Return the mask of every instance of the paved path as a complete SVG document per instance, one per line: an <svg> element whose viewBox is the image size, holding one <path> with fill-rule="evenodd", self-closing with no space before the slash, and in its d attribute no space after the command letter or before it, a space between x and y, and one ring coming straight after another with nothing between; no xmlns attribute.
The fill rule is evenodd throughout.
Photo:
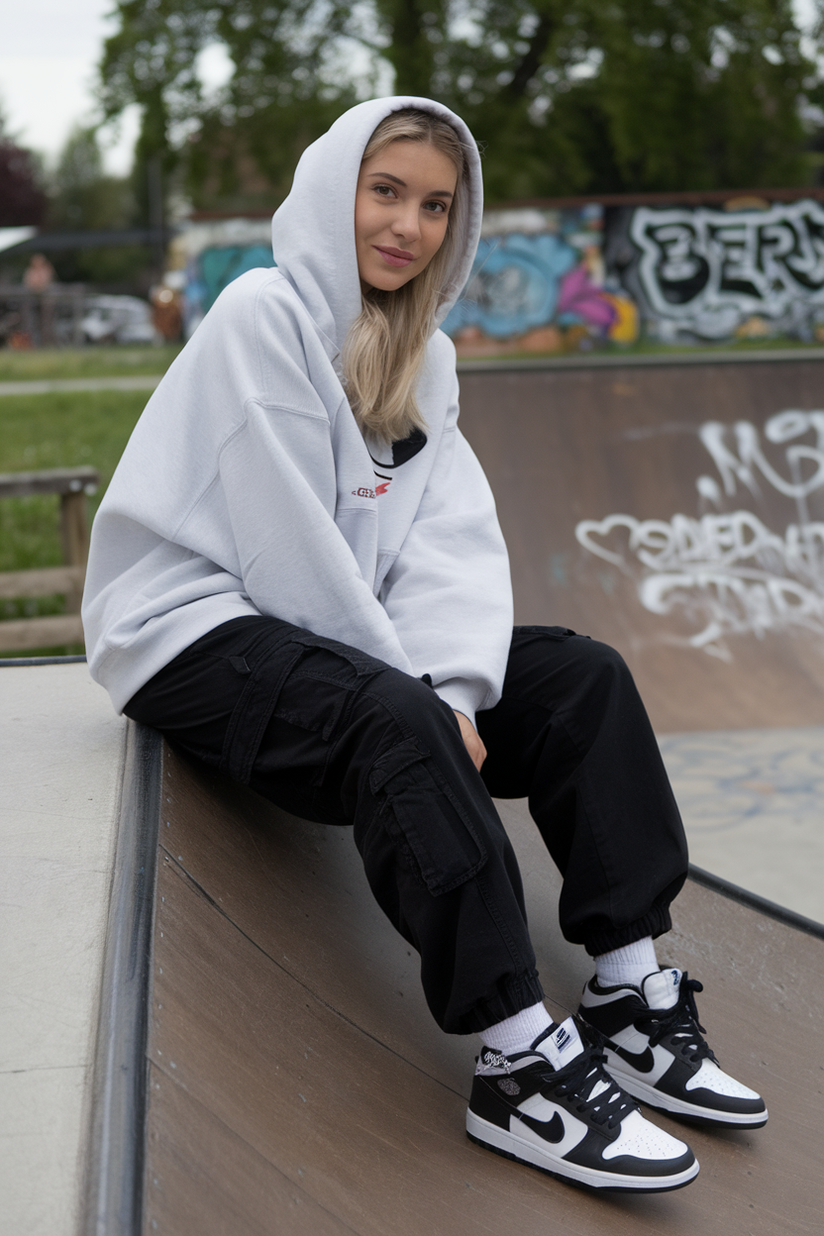
<svg viewBox="0 0 824 1236"><path fill-rule="evenodd" d="M8 381L0 382L0 396L40 395L58 392L87 392L107 390L130 391L155 390L163 375L137 375L91 378Z"/></svg>

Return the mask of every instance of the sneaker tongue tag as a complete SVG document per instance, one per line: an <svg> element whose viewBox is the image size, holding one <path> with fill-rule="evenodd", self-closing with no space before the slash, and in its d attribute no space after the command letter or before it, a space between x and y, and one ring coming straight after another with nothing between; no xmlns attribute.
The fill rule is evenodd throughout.
<svg viewBox="0 0 824 1236"><path fill-rule="evenodd" d="M682 973L676 967L655 972L647 977L642 984L642 992L650 1008L655 1009L665 1009L674 1007L678 1000Z"/></svg>
<svg viewBox="0 0 824 1236"><path fill-rule="evenodd" d="M563 1022L541 1040L539 1049L541 1054L545 1055L556 1070L560 1070L583 1052L584 1048L577 1029L571 1016Z"/></svg>

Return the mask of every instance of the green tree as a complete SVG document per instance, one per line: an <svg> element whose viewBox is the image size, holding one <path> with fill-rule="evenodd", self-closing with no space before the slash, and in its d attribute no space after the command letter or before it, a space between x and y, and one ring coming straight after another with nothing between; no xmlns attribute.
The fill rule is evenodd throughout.
<svg viewBox="0 0 824 1236"><path fill-rule="evenodd" d="M127 227L133 220L134 206L128 179L109 176L104 172L103 161L96 129L77 126L69 135L59 156L51 178L51 199L48 222L51 229L78 230L105 230Z"/></svg>
<svg viewBox="0 0 824 1236"><path fill-rule="evenodd" d="M100 69L100 98L106 120L118 116L132 102L141 107L141 126L136 145L133 177L137 209L137 221L149 226L162 224L162 202L168 179L178 163L179 136L175 131L181 123L200 113L201 91L196 71L196 54L214 38L215 14L213 7L201 0L118 0L114 10L120 22L118 31L106 41Z"/></svg>
<svg viewBox="0 0 824 1236"><path fill-rule="evenodd" d="M236 0L231 4L221 0L213 33L225 46L234 66L234 74L217 105L202 110L200 131L189 144L187 188L196 204L248 205L268 208L288 192L294 168L303 149L330 125L341 112L356 102L359 96L347 56L362 45L362 31L354 38L355 23L348 5L307 0ZM368 97L369 89L364 82L360 97ZM249 175L252 167L259 176Z"/></svg>
<svg viewBox="0 0 824 1236"><path fill-rule="evenodd" d="M161 159L168 170L182 154L192 189L201 204L283 196L300 150L351 102L381 90L434 96L464 114L484 146L489 197L498 200L570 193L756 187L807 183L813 173L801 111L805 102L823 101L816 68L804 53L790 0L365 0L353 5L330 0L119 0L120 30L107 44L102 66L103 97L109 116L136 100L144 110L139 150ZM226 47L235 73L218 100L204 100L195 68L199 51L217 40Z"/></svg>
<svg viewBox="0 0 824 1236"><path fill-rule="evenodd" d="M136 208L130 179L111 176L105 173L96 129L77 126L69 135L50 178L50 199L46 225L51 231L110 231L126 228L134 222ZM87 282L105 285L131 284L148 262L146 249L128 248L60 250L50 255L62 282Z"/></svg>

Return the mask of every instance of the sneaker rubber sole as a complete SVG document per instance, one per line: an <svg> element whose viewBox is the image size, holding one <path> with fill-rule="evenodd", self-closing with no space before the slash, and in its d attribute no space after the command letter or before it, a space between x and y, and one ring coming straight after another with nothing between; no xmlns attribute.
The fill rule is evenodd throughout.
<svg viewBox="0 0 824 1236"><path fill-rule="evenodd" d="M484 1119L468 1108L466 1120L467 1136L475 1143L503 1157L534 1168L560 1180L590 1189L620 1192L664 1192L676 1190L689 1184L698 1174L699 1164L696 1159L686 1170L666 1176L653 1175L645 1176L625 1175L582 1166L557 1158L533 1143Z"/></svg>

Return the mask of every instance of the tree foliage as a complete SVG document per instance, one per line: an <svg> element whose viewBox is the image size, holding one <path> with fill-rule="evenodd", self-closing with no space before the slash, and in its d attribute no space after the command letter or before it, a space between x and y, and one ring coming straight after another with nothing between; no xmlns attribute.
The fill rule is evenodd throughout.
<svg viewBox="0 0 824 1236"><path fill-rule="evenodd" d="M69 134L50 178L50 201L48 223L49 229L76 230L110 230L128 227L133 222L134 206L128 179L107 175L104 170L102 154L95 129L78 126Z"/></svg>
<svg viewBox="0 0 824 1236"><path fill-rule="evenodd" d="M214 201L236 199L257 177L269 199L285 194L297 155L338 113L357 99L391 91L436 97L464 115L485 147L487 191L492 199L605 192L783 186L806 183L812 175L801 108L824 101L815 66L805 54L789 0L361 0L351 5L332 0L118 0L119 31L107 42L102 65L102 100L110 117L134 101L144 109L138 156L160 158L168 170L182 154L194 191ZM197 54L215 41L223 44L234 66L233 77L217 99L205 99L197 72Z"/></svg>
<svg viewBox="0 0 824 1236"><path fill-rule="evenodd" d="M136 210L134 193L129 179L107 175L104 170L101 150L95 129L78 126L69 134L50 177L50 192L46 228L53 231L109 231L127 228L135 221ZM85 282L108 286L130 284L147 263L146 251L139 248L121 248L61 250L50 255L62 282Z"/></svg>

